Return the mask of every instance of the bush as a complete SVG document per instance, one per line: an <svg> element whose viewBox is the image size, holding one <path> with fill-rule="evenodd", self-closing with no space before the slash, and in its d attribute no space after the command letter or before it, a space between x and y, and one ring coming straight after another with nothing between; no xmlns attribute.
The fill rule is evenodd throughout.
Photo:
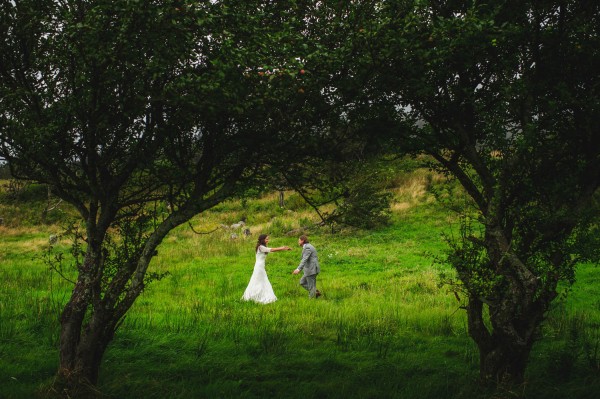
<svg viewBox="0 0 600 399"><path fill-rule="evenodd" d="M390 203L392 196L391 192L384 191L383 186L384 182L377 173L361 175L352 180L342 200L338 205L337 209L330 215L328 219L336 223L342 224L357 228L370 229L386 225L389 223L391 216Z"/></svg>

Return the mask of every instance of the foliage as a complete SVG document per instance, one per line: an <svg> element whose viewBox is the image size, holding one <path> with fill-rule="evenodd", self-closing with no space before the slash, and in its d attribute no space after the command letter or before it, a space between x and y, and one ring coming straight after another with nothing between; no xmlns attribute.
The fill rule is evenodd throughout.
<svg viewBox="0 0 600 399"><path fill-rule="evenodd" d="M329 221L360 228L374 228L388 223L390 218L389 205L391 193L383 193L373 186L372 182L367 182L357 186L352 187L339 206L335 209L335 213L328 218Z"/></svg>
<svg viewBox="0 0 600 399"><path fill-rule="evenodd" d="M503 1L498 3L417 1L335 2L277 2L261 1L177 2L157 1L149 8L130 1L44 1L1 2L0 18L0 156L9 162L12 176L49 184L56 195L75 206L86 224L87 251L70 302L64 307L61 337L61 370L85 370L80 378L94 382L104 349L147 281L145 277L157 247L174 227L230 198L251 198L270 184L297 190L315 209L339 201L338 220L367 227L356 207L371 207L374 219L386 220L385 195L379 195L377 180L362 177L348 183L348 177L360 176L347 162L349 158L362 163L379 151L430 155L470 196L483 230L478 234L465 225L449 259L468 293L468 329L481 353L481 377L499 382L522 382L530 351L561 282L573 283L578 260L598 260L598 192L600 164L598 72L598 3L569 1ZM114 253L125 257L116 263L105 253L107 241L121 246ZM121 227L134 236L114 239L110 234ZM130 231L121 221L150 228ZM288 227L279 220L272 224L279 230Z"/></svg>
<svg viewBox="0 0 600 399"><path fill-rule="evenodd" d="M335 223L365 229L371 229L383 226L389 223L391 215L390 208L390 202L393 196L389 191L385 191L386 174L393 174L389 171L384 170L381 165L362 163L359 169L352 174L345 180L344 190L341 199L335 201L337 206L330 214L326 215L326 219L327 223Z"/></svg>
<svg viewBox="0 0 600 399"><path fill-rule="evenodd" d="M304 19L286 15L278 4L262 1L183 2L157 1L148 8L127 0L48 1L1 2L0 11L0 156L7 160L13 177L49 184L53 193L76 208L85 224L86 256L78 270L71 298L63 310L60 343L60 369L67 390L96 382L102 355L126 313L149 281L146 272L159 244L172 229L229 198L241 197L261 176L272 175L271 169L286 168L289 154L301 160L304 153L315 147L313 113L328 108L324 96L314 89L309 102L295 90L301 80L300 69ZM295 10L302 16L305 8Z"/></svg>
<svg viewBox="0 0 600 399"><path fill-rule="evenodd" d="M381 150L387 154L394 143L399 153L429 153L447 174L456 178L470 198L463 211L468 220L473 205L483 229L472 233L465 224L463 238L454 244L448 262L454 265L468 295L469 332L481 351L481 375L483 379L503 383L521 382L533 342L561 282L573 282L577 259L598 261L598 236L593 234L600 219L600 210L594 200L600 183L600 144L597 120L600 115L600 94L596 68L600 59L598 49L598 3L570 1L519 2L507 1L492 4L478 2L384 1L374 8L374 17L369 25L358 30L355 46L361 54L352 63L356 77L367 77L355 103L369 105L369 111L357 106L357 112L366 116L378 115L378 136L389 138L388 145ZM484 310L487 306L491 321L487 325Z"/></svg>

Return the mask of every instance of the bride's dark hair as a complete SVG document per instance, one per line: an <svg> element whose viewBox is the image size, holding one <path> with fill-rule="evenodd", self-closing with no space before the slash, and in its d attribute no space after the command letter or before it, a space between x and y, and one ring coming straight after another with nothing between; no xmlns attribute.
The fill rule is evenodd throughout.
<svg viewBox="0 0 600 399"><path fill-rule="evenodd" d="M259 235L257 243L255 250L255 252L258 251L259 246L262 245L266 246L265 239L269 236L266 234L263 234Z"/></svg>

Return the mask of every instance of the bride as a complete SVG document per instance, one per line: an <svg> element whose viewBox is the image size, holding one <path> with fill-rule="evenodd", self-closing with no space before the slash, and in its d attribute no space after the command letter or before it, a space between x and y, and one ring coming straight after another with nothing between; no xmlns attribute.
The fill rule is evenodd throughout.
<svg viewBox="0 0 600 399"><path fill-rule="evenodd" d="M253 273L250 279L248 286L243 295L242 300L248 301L251 300L258 303L265 304L273 302L277 300L271 285L268 279L265 268L265 261L268 253L286 250L291 250L291 248L287 246L272 248L268 248L269 236L265 234L261 234L258 238L258 241L256 247L256 260Z"/></svg>

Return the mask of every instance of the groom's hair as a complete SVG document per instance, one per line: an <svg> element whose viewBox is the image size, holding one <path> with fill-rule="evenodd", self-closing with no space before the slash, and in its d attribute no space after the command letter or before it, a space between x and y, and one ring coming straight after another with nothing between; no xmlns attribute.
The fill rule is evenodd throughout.
<svg viewBox="0 0 600 399"><path fill-rule="evenodd" d="M304 244L309 243L308 237L306 235L302 235L298 238L302 241L303 241Z"/></svg>

